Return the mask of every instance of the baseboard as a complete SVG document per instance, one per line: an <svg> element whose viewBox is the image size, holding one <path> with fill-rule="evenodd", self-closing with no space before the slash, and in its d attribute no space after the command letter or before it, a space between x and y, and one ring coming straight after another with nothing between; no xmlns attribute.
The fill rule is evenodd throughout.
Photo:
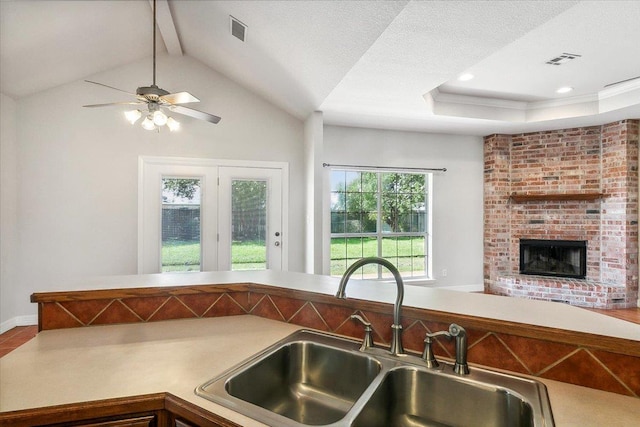
<svg viewBox="0 0 640 427"><path fill-rule="evenodd" d="M408 280L404 281L404 285L414 286L418 286L430 288L435 289L441 289L457 291L466 292L484 292L484 284L454 285L440 285L434 280Z"/></svg>
<svg viewBox="0 0 640 427"><path fill-rule="evenodd" d="M8 331L18 326L30 326L38 324L38 320L37 315L26 315L24 316L20 316L14 317L0 324L0 334Z"/></svg>
<svg viewBox="0 0 640 427"><path fill-rule="evenodd" d="M467 292L484 292L484 284L472 284L468 285L448 286L436 286L433 288L435 288L458 291Z"/></svg>

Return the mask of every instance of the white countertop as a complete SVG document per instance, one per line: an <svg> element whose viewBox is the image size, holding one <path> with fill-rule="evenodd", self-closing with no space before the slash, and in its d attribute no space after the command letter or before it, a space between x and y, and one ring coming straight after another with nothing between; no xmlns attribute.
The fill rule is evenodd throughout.
<svg viewBox="0 0 640 427"><path fill-rule="evenodd" d="M406 284L405 289L404 306L420 308L466 315L568 330L640 341L640 325L561 303L541 301L465 292ZM116 276L103 276L69 282L61 282L56 286L59 291L171 286L209 284L252 283L275 286L335 296L340 279L326 276L268 270L264 271L183 273ZM394 304L396 296L396 287L394 283L380 283L369 281L352 280L348 283L346 291L347 297Z"/></svg>
<svg viewBox="0 0 640 427"><path fill-rule="evenodd" d="M34 339L0 359L0 412L160 392L168 392L244 426L257 427L263 424L195 395L195 387L296 330L298 326L246 315L204 319L190 319L159 322L101 326L45 331L38 334ZM571 426L632 426L640 419L640 399L595 390L552 381L544 380L548 388L556 424L560 427Z"/></svg>

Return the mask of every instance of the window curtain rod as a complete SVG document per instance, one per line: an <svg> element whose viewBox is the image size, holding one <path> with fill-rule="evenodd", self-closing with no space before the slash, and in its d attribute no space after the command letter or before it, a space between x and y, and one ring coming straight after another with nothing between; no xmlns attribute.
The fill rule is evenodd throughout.
<svg viewBox="0 0 640 427"><path fill-rule="evenodd" d="M435 171L446 172L448 168L426 168L404 167L396 167L374 166L354 165L336 164L322 163L323 167L337 167L359 169L389 170L402 171L406 170L409 171Z"/></svg>

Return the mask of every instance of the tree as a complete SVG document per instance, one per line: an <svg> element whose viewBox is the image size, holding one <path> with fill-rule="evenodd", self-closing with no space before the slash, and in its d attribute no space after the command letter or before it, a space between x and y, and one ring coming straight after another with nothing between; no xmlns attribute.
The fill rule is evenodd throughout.
<svg viewBox="0 0 640 427"><path fill-rule="evenodd" d="M418 225L415 220L425 208L425 176L420 174L390 173L382 174L381 190L382 196L382 221L387 224L392 232L401 232L418 231Z"/></svg>
<svg viewBox="0 0 640 427"><path fill-rule="evenodd" d="M332 200L332 232L376 232L378 209L378 198L381 197L381 220L384 231L400 232L423 231L423 223L418 218L425 213L425 175L421 174L391 173L380 173L380 188L378 188L378 173L368 172L350 172L343 182L337 183L333 192L334 196Z"/></svg>
<svg viewBox="0 0 640 427"><path fill-rule="evenodd" d="M234 180L232 184L232 223L234 240L242 240L265 241L267 189L265 181L239 180Z"/></svg>
<svg viewBox="0 0 640 427"><path fill-rule="evenodd" d="M200 186L200 179L176 178L164 178L163 181L163 193L167 192L172 193L175 197L179 198L183 198L191 200Z"/></svg>

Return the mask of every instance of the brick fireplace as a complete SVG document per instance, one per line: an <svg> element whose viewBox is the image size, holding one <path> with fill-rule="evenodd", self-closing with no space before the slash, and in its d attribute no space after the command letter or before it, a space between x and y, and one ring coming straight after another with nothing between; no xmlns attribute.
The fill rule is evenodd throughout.
<svg viewBox="0 0 640 427"><path fill-rule="evenodd" d="M484 284L486 292L508 296L564 302L578 306L600 308L619 308L636 307L638 299L638 156L639 120L624 120L606 125L512 135L491 135L484 138ZM586 275L585 279L520 274L520 239L586 241Z"/></svg>

